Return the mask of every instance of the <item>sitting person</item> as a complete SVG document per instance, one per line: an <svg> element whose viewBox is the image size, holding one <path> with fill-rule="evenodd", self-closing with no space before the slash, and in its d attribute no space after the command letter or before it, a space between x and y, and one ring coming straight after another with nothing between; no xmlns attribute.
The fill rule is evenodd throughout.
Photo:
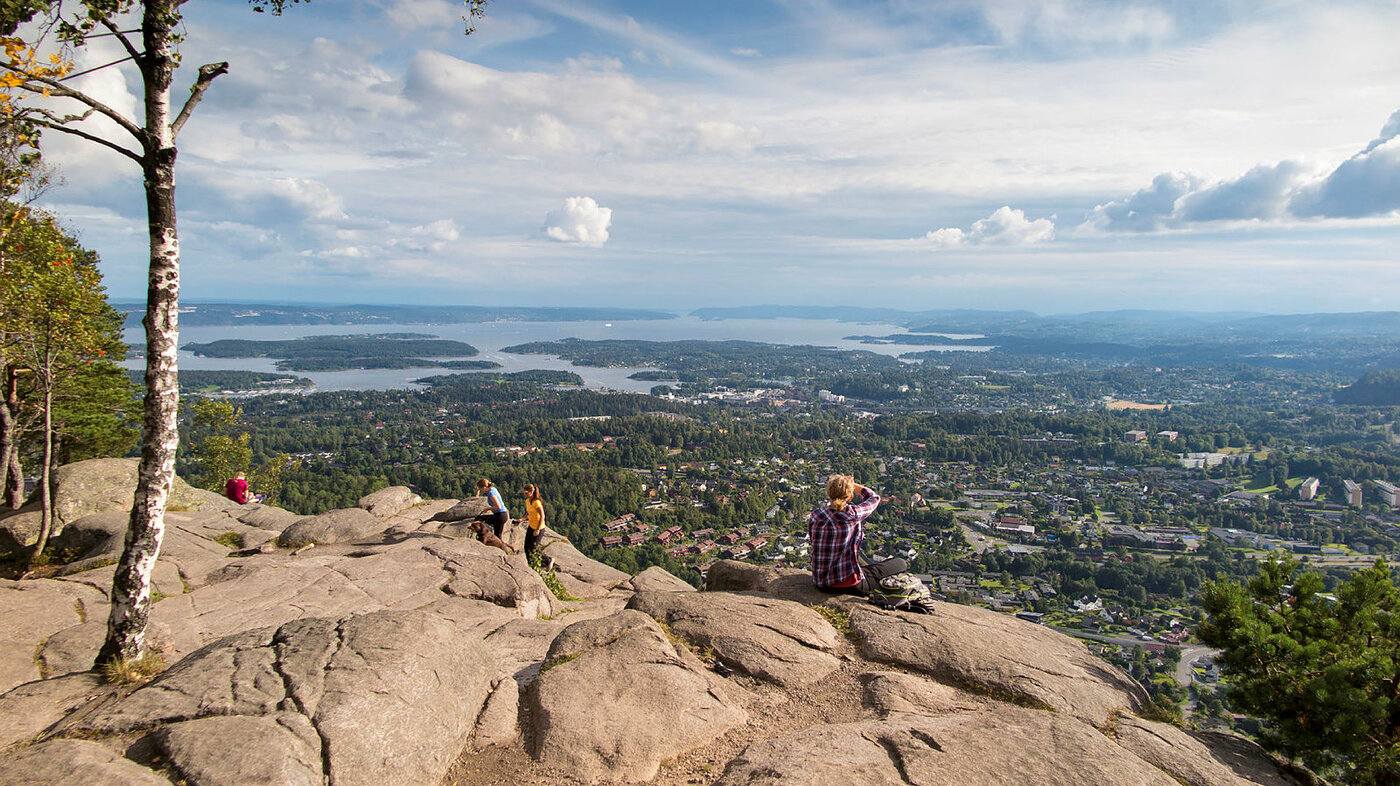
<svg viewBox="0 0 1400 786"><path fill-rule="evenodd" d="M228 480L225 486L225 496L236 503L245 504L252 502L261 503L267 495L250 495L249 486L245 472L239 471L235 477Z"/></svg>
<svg viewBox="0 0 1400 786"><path fill-rule="evenodd" d="M809 516L809 536L813 579L819 591L867 596L879 579L906 571L908 565L900 558L891 558L875 564L861 564L858 554L864 537L863 522L875 511L880 501L879 495L871 489L855 483L850 475L833 475L827 484L828 504L814 509Z"/></svg>

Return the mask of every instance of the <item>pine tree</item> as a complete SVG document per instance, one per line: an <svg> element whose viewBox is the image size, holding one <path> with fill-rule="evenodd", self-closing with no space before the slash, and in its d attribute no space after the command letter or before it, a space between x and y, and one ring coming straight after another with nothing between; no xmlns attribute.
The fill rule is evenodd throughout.
<svg viewBox="0 0 1400 786"><path fill-rule="evenodd" d="M1284 558L1263 563L1259 574L1245 586L1229 580L1207 583L1202 602L1208 617L1198 633L1204 643L1222 650L1218 659L1228 679L1228 698L1233 709L1268 720L1263 743L1347 784L1400 784L1400 615L1400 595L1383 560L1357 572L1328 597L1321 575L1300 571L1297 561Z"/></svg>

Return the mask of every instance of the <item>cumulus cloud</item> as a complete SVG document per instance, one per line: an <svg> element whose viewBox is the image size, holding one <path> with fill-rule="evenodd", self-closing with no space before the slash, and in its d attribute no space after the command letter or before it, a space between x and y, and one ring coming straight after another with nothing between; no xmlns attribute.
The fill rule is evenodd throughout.
<svg viewBox="0 0 1400 786"><path fill-rule="evenodd" d="M592 197L568 197L562 210L552 211L546 215L544 231L549 238L561 242L600 245L606 242L609 236L608 229L611 223L612 209L599 206Z"/></svg>
<svg viewBox="0 0 1400 786"><path fill-rule="evenodd" d="M1377 139L1330 171L1310 179L1308 168L1294 160L1256 166L1239 177L1205 185L1196 176L1180 173L1163 173L1154 178L1152 185L1124 199L1093 207L1083 227L1106 231L1145 232L1216 221L1279 220L1291 218L1358 218L1389 215L1400 211L1400 110L1390 116Z"/></svg>
<svg viewBox="0 0 1400 786"><path fill-rule="evenodd" d="M1123 200L1106 203L1095 207L1091 212L1087 223L1091 226L1103 230L1144 232L1158 229L1175 214L1178 200L1198 187L1198 179L1189 174L1173 172L1160 174L1154 178L1152 185L1140 190Z"/></svg>
<svg viewBox="0 0 1400 786"><path fill-rule="evenodd" d="M1256 166L1237 179L1222 182L1187 194L1179 200L1174 217L1185 222L1197 222L1227 220L1277 219L1287 211L1288 193L1295 188L1305 173L1302 165L1291 161L1284 161L1277 164Z"/></svg>
<svg viewBox="0 0 1400 786"><path fill-rule="evenodd" d="M1371 142L1364 150L1344 162L1320 181L1304 185L1292 199L1290 210L1296 215L1304 217L1338 217L1355 218L1393 213L1400 209L1400 111L1395 111L1384 126L1379 137Z"/></svg>
<svg viewBox="0 0 1400 786"><path fill-rule="evenodd" d="M939 249L965 245L1029 245L1054 239L1054 222L1049 219L1028 220L1023 210L1003 206L986 218L975 221L967 231L957 228L943 228L926 233L924 239Z"/></svg>

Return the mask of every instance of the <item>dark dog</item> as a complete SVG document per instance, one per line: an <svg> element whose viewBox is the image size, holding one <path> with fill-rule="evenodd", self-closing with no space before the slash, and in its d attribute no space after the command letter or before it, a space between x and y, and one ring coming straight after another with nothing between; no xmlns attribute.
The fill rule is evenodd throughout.
<svg viewBox="0 0 1400 786"><path fill-rule="evenodd" d="M514 549L494 534L494 532L486 527L484 522L480 521L473 521L469 526L469 530L474 534L479 541L486 545L495 547L500 549L508 554L512 554L516 553Z"/></svg>

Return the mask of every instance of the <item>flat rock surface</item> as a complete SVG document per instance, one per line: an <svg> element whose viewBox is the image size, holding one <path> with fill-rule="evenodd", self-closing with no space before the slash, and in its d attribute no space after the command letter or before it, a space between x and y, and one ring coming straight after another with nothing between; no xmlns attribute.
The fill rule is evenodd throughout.
<svg viewBox="0 0 1400 786"><path fill-rule="evenodd" d="M65 581L42 579L20 581L0 580L0 691L6 691L18 685L49 676L41 671L41 650L50 637L62 630L79 625L94 617L105 622L108 605L105 595L92 587Z"/></svg>
<svg viewBox="0 0 1400 786"><path fill-rule="evenodd" d="M492 686L496 669L480 641L466 634L471 626L429 611L381 611L343 620L305 619L224 638L185 659L150 684L85 719L78 728L94 735L148 732L169 752L181 754L174 766L193 771L217 765L227 768L228 783L248 783L271 771L307 772L310 781L343 784L437 784L467 742ZM269 742L263 751L245 750L242 757L223 756L217 749L229 744L222 736L185 733L171 727L213 717L239 717L276 723L238 723L241 739ZM458 618L470 616L474 603L458 600Z"/></svg>
<svg viewBox="0 0 1400 786"><path fill-rule="evenodd" d="M172 786L169 780L142 766L124 758L114 751L99 743L73 739L55 739L32 746L17 749L0 758L0 786Z"/></svg>
<svg viewBox="0 0 1400 786"><path fill-rule="evenodd" d="M566 770L587 782L606 779L647 780L655 775L662 761L707 741L744 722L747 715L720 679L704 670L695 657L671 645L655 621L640 612L626 611L609 617L581 622L564 630L552 646L544 669L526 693L531 722L529 750L536 759L549 766Z"/></svg>
<svg viewBox="0 0 1400 786"><path fill-rule="evenodd" d="M321 745L313 727L300 715L285 713L274 716L213 716L162 726L150 735L153 747L183 781L193 786L237 786L253 783L287 786L323 786Z"/></svg>
<svg viewBox="0 0 1400 786"><path fill-rule="evenodd" d="M628 606L667 624L673 632L693 644L696 650L711 649L723 664L760 679L787 687L796 687L825 677L839 666L840 660L833 654L841 637L826 619L806 606L782 599L724 592L641 591L635 595Z"/></svg>
<svg viewBox="0 0 1400 786"><path fill-rule="evenodd" d="M1007 784L1035 784L1039 786L1179 786L1175 779L1125 750L1086 723L1055 713L1001 705L982 710L933 716L902 715L883 720L819 726L786 737L755 743L729 765L717 783L721 786L825 786L840 783L898 786L1003 786Z"/></svg>
<svg viewBox="0 0 1400 786"><path fill-rule="evenodd" d="M1146 703L1145 691L1127 675L1091 654L1083 644L1045 627L975 607L939 603L933 615L882 611L866 605L852 606L850 619L862 653L872 660L914 669L951 684L972 687L1023 699L1077 717L1097 726L1102 725L1120 709L1136 710Z"/></svg>
<svg viewBox="0 0 1400 786"><path fill-rule="evenodd" d="M96 697L106 693L107 689L102 679L94 672L79 672L49 679L30 682L16 687L0 696L0 749L31 739L62 719L70 712L83 706Z"/></svg>

